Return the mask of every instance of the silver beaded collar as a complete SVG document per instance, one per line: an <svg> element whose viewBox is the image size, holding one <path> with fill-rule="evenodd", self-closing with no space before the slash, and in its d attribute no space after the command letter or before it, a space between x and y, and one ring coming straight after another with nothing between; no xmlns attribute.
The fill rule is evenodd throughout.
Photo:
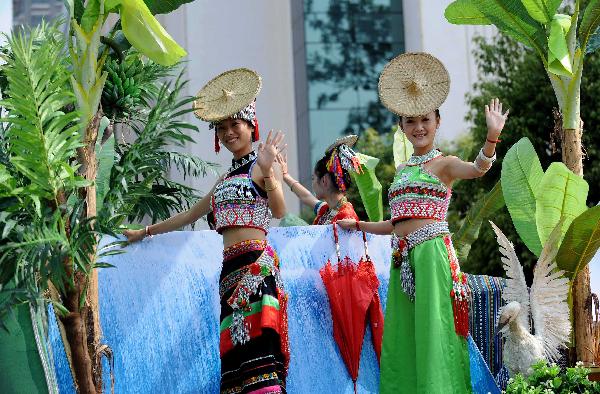
<svg viewBox="0 0 600 394"><path fill-rule="evenodd" d="M406 165L410 166L421 165L442 155L441 151L437 149L432 149L427 153L423 155L412 155L409 159Z"/></svg>
<svg viewBox="0 0 600 394"><path fill-rule="evenodd" d="M230 173L247 164L253 161L257 158L257 155L255 151L250 152L250 153L239 159L233 159L232 161L232 165L228 170L227 172Z"/></svg>

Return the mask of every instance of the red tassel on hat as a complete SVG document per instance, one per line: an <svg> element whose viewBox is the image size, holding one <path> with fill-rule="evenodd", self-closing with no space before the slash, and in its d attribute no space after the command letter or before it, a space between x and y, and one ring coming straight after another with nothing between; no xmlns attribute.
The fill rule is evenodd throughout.
<svg viewBox="0 0 600 394"><path fill-rule="evenodd" d="M220 148L219 139L215 131L215 143L214 148L216 153L218 154L220 152Z"/></svg>
<svg viewBox="0 0 600 394"><path fill-rule="evenodd" d="M258 141L259 139L259 127L257 118L254 119L254 124L253 139L254 141Z"/></svg>

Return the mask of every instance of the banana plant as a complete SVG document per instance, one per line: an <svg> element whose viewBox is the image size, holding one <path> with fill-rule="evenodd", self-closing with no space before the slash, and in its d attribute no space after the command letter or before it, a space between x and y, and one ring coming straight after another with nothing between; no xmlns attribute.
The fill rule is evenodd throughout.
<svg viewBox="0 0 600 394"><path fill-rule="evenodd" d="M581 0L574 0L572 15L562 14L558 12L563 0L455 0L445 9L445 16L449 23L467 25L494 25L502 32L535 51L543 64L555 94L562 117L559 127L562 147L562 161L576 176L583 177L583 157L581 143L583 128L580 111L580 92L585 56L600 47L600 0L590 0L583 10ZM586 310L587 300L590 294L589 269L583 268L577 278L573 295L577 357L584 361L592 361L590 353L592 339L588 314ZM525 239L528 247L539 254L540 240L532 239ZM528 236L534 237L534 232L528 232ZM518 214L517 222L523 218Z"/></svg>
<svg viewBox="0 0 600 394"><path fill-rule="evenodd" d="M576 289L576 275L584 270L600 246L600 207L587 208L586 202L589 186L585 180L572 172L563 163L553 162L544 172L531 142L526 138L522 138L509 149L503 161L501 176L501 185L505 202L517 232L529 250L539 257L551 231L560 225L558 254L556 259L558 267L566 272L570 280L569 295L572 317L575 317L573 296Z"/></svg>

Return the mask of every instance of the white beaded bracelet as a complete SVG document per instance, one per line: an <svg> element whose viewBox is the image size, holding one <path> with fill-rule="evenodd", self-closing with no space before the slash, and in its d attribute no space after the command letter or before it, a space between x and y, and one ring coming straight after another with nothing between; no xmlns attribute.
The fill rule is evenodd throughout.
<svg viewBox="0 0 600 394"><path fill-rule="evenodd" d="M479 153L474 162L473 163L477 171L481 173L485 173L489 170L496 159L496 153L491 157L486 156L483 151L483 147L479 152Z"/></svg>

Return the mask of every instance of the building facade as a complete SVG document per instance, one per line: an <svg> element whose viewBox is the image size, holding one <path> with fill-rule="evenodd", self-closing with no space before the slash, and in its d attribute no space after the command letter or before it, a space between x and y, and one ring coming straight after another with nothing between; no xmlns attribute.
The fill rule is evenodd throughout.
<svg viewBox="0 0 600 394"><path fill-rule="evenodd" d="M58 16L64 16L64 2L61 0L12 0L13 8L13 26L34 26L40 24L43 19L50 20Z"/></svg>
<svg viewBox="0 0 600 394"><path fill-rule="evenodd" d="M250 2L245 0L196 0L182 6L174 13L158 16L164 27L189 53L185 63L186 77L190 80L187 93L193 95L210 79L225 70L238 67L246 67L256 70L263 78L263 87L257 102L257 112L263 137L271 129L285 131L288 147L289 171L305 185L309 187L313 165L332 141L343 134L359 133L370 126L381 132L389 131L397 119L379 103L377 92L378 76L386 63L399 53L421 51L429 52L441 59L448 68L452 81L448 101L441 107L442 125L439 135L440 140L451 141L469 129L464 120L467 110L465 95L472 87L477 78L472 55L472 39L475 34L492 35L492 28L450 25L442 14L451 0L255 0ZM64 12L63 0L12 0L12 25L32 24ZM203 122L192 119L202 131L191 135L197 142L184 148L190 153L228 168L230 157L226 151L216 156L213 150L213 134ZM208 177L185 180L186 184L203 191L209 191L217 177ZM300 207L298 200L285 188L291 212L298 212ZM172 173L173 179L182 181L180 173Z"/></svg>

